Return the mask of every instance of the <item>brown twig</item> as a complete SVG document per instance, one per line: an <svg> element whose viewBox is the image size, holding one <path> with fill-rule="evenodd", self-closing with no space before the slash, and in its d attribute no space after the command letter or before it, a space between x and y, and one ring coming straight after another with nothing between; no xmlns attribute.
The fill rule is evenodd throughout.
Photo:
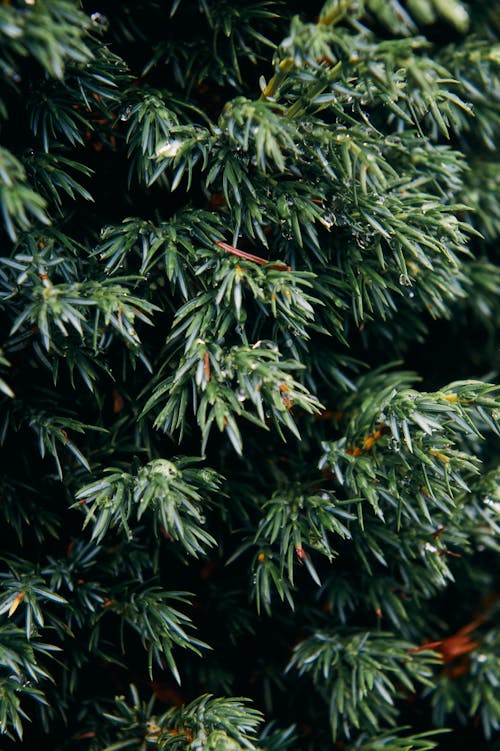
<svg viewBox="0 0 500 751"><path fill-rule="evenodd" d="M229 253L236 256L255 263L259 265L268 265L269 268L284 271L291 271L293 268L285 264L269 264L268 260L262 258L239 249L226 243L218 240L215 244Z"/></svg>

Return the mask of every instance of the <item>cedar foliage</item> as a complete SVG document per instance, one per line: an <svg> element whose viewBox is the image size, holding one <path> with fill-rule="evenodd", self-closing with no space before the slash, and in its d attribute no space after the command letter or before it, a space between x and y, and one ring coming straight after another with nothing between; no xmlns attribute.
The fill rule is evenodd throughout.
<svg viewBox="0 0 500 751"><path fill-rule="evenodd" d="M498 163L494 148L500 120L498 12L493 3L450 0L330 0L326 3L206 0L102 0L96 5L74 0L6 0L0 5L1 401L0 726L3 746L63 750L280 751L416 751L500 748L499 463L500 396L497 387L500 276L494 248L500 227Z"/></svg>

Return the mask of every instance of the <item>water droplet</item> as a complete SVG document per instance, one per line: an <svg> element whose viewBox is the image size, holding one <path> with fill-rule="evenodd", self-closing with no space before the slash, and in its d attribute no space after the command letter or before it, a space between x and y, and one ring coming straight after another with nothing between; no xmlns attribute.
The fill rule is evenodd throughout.
<svg viewBox="0 0 500 751"><path fill-rule="evenodd" d="M320 222L328 229L332 229L331 228L335 223L335 219L333 215L328 214L320 218Z"/></svg>
<svg viewBox="0 0 500 751"><path fill-rule="evenodd" d="M176 139L167 142L157 149L156 156L164 156L170 158L172 158L176 156L183 144L182 140Z"/></svg>
<svg viewBox="0 0 500 751"><path fill-rule="evenodd" d="M395 438L391 438L389 441L389 449L397 453L399 452L401 448L401 444L399 440Z"/></svg>
<svg viewBox="0 0 500 751"><path fill-rule="evenodd" d="M414 298L415 294L413 291L409 291L408 296L410 298Z"/></svg>
<svg viewBox="0 0 500 751"><path fill-rule="evenodd" d="M104 15L98 12L95 12L91 14L90 18L94 26L100 31L104 32L108 30L109 26L109 22L108 18Z"/></svg>
<svg viewBox="0 0 500 751"><path fill-rule="evenodd" d="M411 281L408 275L406 274L400 274L399 279L399 284L403 286L411 286Z"/></svg>
<svg viewBox="0 0 500 751"><path fill-rule="evenodd" d="M199 518L199 522L202 526L203 525L206 523L206 517L203 515L202 514Z"/></svg>
<svg viewBox="0 0 500 751"><path fill-rule="evenodd" d="M490 498L485 498L484 501L485 505L493 509L494 512L498 514L500 513L500 502L494 500Z"/></svg>
<svg viewBox="0 0 500 751"><path fill-rule="evenodd" d="M123 111L120 116L120 120L125 122L126 121L130 118L132 107L131 105L127 105Z"/></svg>

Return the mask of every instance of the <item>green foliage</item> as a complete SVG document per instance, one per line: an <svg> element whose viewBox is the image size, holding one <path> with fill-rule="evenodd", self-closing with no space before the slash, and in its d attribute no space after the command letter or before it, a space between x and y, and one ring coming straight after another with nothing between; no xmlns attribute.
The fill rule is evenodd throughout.
<svg viewBox="0 0 500 751"><path fill-rule="evenodd" d="M92 58L86 37L90 25L88 17L77 8L74 3L68 0L43 0L39 2L5 3L0 14L0 32L3 41L1 64L13 84L20 83L20 77L16 70L16 66L24 56L33 58L44 68L49 75L61 79L64 74L67 63L74 61L81 63L88 62Z"/></svg>
<svg viewBox="0 0 500 751"><path fill-rule="evenodd" d="M340 728L343 735L349 738L353 727L367 726L377 731L381 723L392 724L395 714L394 701L398 692L396 684L400 684L403 690L413 691L415 680L428 684L431 674L429 666L436 658L431 654L420 653L417 659L412 659L408 652L410 645L395 640L392 634L380 632L376 635L368 633L351 634L347 637L334 633L319 632L299 643L287 669L295 668L300 675L310 673L313 681L328 702L329 716L333 737L337 739Z"/></svg>
<svg viewBox="0 0 500 751"><path fill-rule="evenodd" d="M106 715L111 722L117 726L118 733L123 739L105 747L107 751L116 751L134 745L138 748L145 747L156 749L194 749L203 747L212 751L239 751L243 749L257 749L253 742L256 729L261 721L260 713L245 706L244 701L236 698L215 698L205 694L188 705L172 709L159 716L152 715L153 701L142 703L136 689L132 685L131 692L132 703L128 704L123 696L117 698L114 712Z"/></svg>
<svg viewBox="0 0 500 751"><path fill-rule="evenodd" d="M432 740L432 736L436 734L432 730L431 732L408 736L401 736L391 733L384 733L378 738L374 739L361 736L355 744L349 747L349 749L363 751L380 751L384 750L395 751L428 751L437 747L437 741Z"/></svg>
<svg viewBox="0 0 500 751"><path fill-rule="evenodd" d="M318 412L321 405L290 373L298 367L296 362L280 360L280 353L272 342L257 341L252 345L233 346L227 351L217 344L208 345L206 340L197 336L204 332L186 315L202 301L196 300L182 307L174 324L173 337L179 338L182 333L189 335L176 371L166 380L159 383L145 406L146 414L153 407L168 399L155 419L155 427L160 427L167 433L179 432L182 437L187 405L188 387L193 384L192 408L202 432L202 451L205 451L213 422L220 431L225 431L236 451L242 453L242 437L234 416L241 415L264 426L270 421L282 437L281 426L285 426L299 438L299 434L289 409L294 405L308 412ZM244 404L248 399L256 412L247 411ZM208 326L211 320L209 312L202 323ZM265 415L264 406L268 409Z"/></svg>
<svg viewBox="0 0 500 751"><path fill-rule="evenodd" d="M500 727L500 626L497 588L500 520L498 349L500 282L496 244L500 228L498 165L494 153L500 122L498 17L489 3L452 0L335 0L314 4L235 0L103 2L98 8L76 0L11 0L0 5L0 235L0 447L4 472L0 481L0 729L7 749L51 747L55 751L141 749L253 751L428 751L438 748L495 748Z"/></svg>
<svg viewBox="0 0 500 751"><path fill-rule="evenodd" d="M202 510L200 490L216 492L220 483L217 474L207 469L197 470L189 467L192 459L184 458L174 462L158 458L140 469L135 476L128 473L107 469L105 478L81 489L77 495L79 507L83 501L88 512L86 523L92 523L92 538L100 542L110 527L122 527L130 539L132 535L128 521L132 517L139 522L148 511L153 513L153 526L156 537L161 534L180 541L188 554L197 555L216 543L214 538L200 527L206 522Z"/></svg>
<svg viewBox="0 0 500 751"><path fill-rule="evenodd" d="M499 654L498 645L498 632L486 633L482 639L480 651L476 650L471 656L470 668L467 674L454 681L444 672L437 685L432 700L436 719L438 723L443 723L452 706L453 711L458 712L464 722L468 716L474 716L479 712L486 737L490 738L500 725L500 708L497 695L498 687Z"/></svg>
<svg viewBox="0 0 500 751"><path fill-rule="evenodd" d="M57 648L33 640L29 641L21 629L3 623L0 633L0 667L1 671L0 684L0 727L2 732L11 736L12 729L17 734L18 738L22 738L23 732L22 720L28 718L21 705L21 699L29 698L40 704L47 703L43 692L33 684L51 679L50 675L36 663L38 655L48 654Z"/></svg>
<svg viewBox="0 0 500 751"><path fill-rule="evenodd" d="M186 593L178 592L166 592L158 586L136 587L133 581L124 581L116 591L117 598L105 603L106 609L101 612L100 621L109 614L118 616L122 635L125 623L140 636L143 648L147 651L149 672L151 677L153 660L160 666L163 666L162 656L176 679L180 684L180 677L172 653L173 644L192 650L200 655L199 648L208 646L185 632L185 625L191 625L189 618L166 603L170 601L186 603ZM91 641L91 646L99 639L101 623L98 619ZM124 645L122 640L122 651L124 651Z"/></svg>
<svg viewBox="0 0 500 751"><path fill-rule="evenodd" d="M468 441L480 435L479 431L482 426L497 433L498 399L489 394L497 390L494 386L471 381L452 384L431 395L400 387L413 376L393 377L385 373L369 375L359 381L359 390L346 401L346 413L351 415L351 423L346 426L343 437L336 442L323 444L324 454L319 465L329 467L349 495L367 500L377 515L394 514L398 530L402 524L420 522L419 515L429 522L433 521L431 506L446 517L451 513L462 492L470 490L465 480L477 473L476 458L459 449ZM379 397L375 404L369 395L375 388ZM361 503L358 507L361 524L363 515Z"/></svg>
<svg viewBox="0 0 500 751"><path fill-rule="evenodd" d="M17 239L16 225L24 230L30 227L33 217L44 223L50 223L44 210L46 206L46 200L33 190L26 182L26 176L24 168L17 158L5 149L1 147L0 152L0 196L1 210L4 226L9 236L13 240Z"/></svg>

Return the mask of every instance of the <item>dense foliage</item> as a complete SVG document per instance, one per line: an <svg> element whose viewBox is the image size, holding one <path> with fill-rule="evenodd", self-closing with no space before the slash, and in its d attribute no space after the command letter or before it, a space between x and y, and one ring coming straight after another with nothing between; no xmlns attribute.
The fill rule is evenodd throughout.
<svg viewBox="0 0 500 751"><path fill-rule="evenodd" d="M500 180L495 145L500 122L499 11L488 0L329 0L326 4L261 0L103 0L95 5L74 0L5 0L0 6L1 401L0 722L3 749L210 751L416 751L500 748L499 454L500 394L497 388L500 272L494 250L500 227Z"/></svg>

